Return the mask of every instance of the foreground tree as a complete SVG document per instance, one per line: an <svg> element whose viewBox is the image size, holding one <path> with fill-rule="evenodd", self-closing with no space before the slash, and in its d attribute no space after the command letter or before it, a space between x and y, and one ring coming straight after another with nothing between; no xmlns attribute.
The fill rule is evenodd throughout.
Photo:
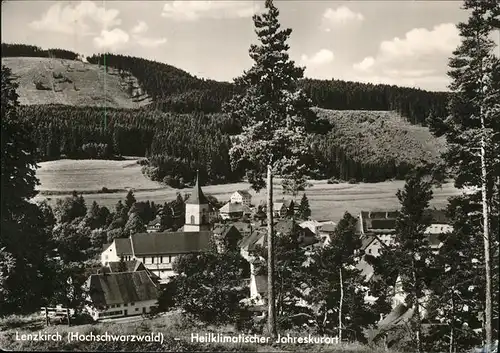
<svg viewBox="0 0 500 353"><path fill-rule="evenodd" d="M224 108L235 119L241 122L244 130L238 135L233 137L233 144L230 150L230 156L233 170L246 170L248 179L254 190L259 191L267 185L268 253L268 330L270 335L276 336L274 279L273 200L273 174L277 174L286 179L294 180L296 184L301 184L306 174L310 152L307 143L307 130L315 126L316 117L310 109L310 101L298 87L299 80L303 77L303 68L296 67L294 62L289 59L287 41L292 31L288 29L282 30L278 19L279 12L271 0L266 0L265 4L266 12L253 17L256 32L261 44L250 46L250 57L255 61L254 65L234 82L246 93L233 99ZM267 172L267 181L264 181L264 176Z"/></svg>
<svg viewBox="0 0 500 353"><path fill-rule="evenodd" d="M337 334L340 343L345 330L354 335L356 340L364 340L363 330L375 322L378 317L364 300L365 295L368 288L364 285L364 278L355 266L360 255L361 240L356 231L356 218L346 212L338 224L332 237L332 241L325 247L320 249L313 254L311 263L308 267L308 286L310 290L306 297L313 310L314 320L320 333Z"/></svg>
<svg viewBox="0 0 500 353"><path fill-rule="evenodd" d="M414 312L410 322L412 327L414 350L422 353L422 323L421 319L423 306L431 288L433 257L425 232L426 228L430 225L430 219L426 216L424 211L428 208L429 202L432 198L431 183L425 180L423 176L417 172L409 176L403 189L397 192L397 197L401 204L401 209L396 221L396 233L394 243L383 247L379 258L373 260L375 274L393 288L393 293L399 295L404 304ZM377 296L381 293L382 302L387 299L387 294L379 285Z"/></svg>
<svg viewBox="0 0 500 353"><path fill-rule="evenodd" d="M240 301L245 298L245 287L242 280L247 275L246 271L247 263L236 250L218 253L214 250L198 254L181 255L174 263L173 268L177 275L172 278L165 291L173 298L167 306L176 306L180 307L189 314L204 322L216 324L233 323L239 323L246 310L241 306ZM160 301L165 304L164 296Z"/></svg>
<svg viewBox="0 0 500 353"><path fill-rule="evenodd" d="M306 252L300 238L302 230L298 224L292 220L287 220L281 222L281 227L274 227L275 254L275 271L276 318L279 323L281 328L290 328L301 324L301 315L303 308L298 305L303 297L302 288L305 282L304 271L304 267L307 260ZM266 248L258 246L256 252L260 260L254 264L257 275L268 275L268 269L265 265L269 263L268 258L269 254Z"/></svg>
<svg viewBox="0 0 500 353"><path fill-rule="evenodd" d="M457 188L471 187L481 192L482 215L484 255L485 301L485 320L484 324L486 345L490 347L492 340L492 273L491 269L492 215L498 216L498 203L493 202L498 196L500 180L500 111L499 103L500 99L500 67L497 48L490 35L500 27L500 3L496 0L465 0L463 8L470 12L468 20L458 25L462 42L454 52L449 64L450 68L449 75L452 80L450 87L452 93L449 105L449 116L444 122L436 124L435 132L445 135L450 149L443 155L455 178L455 184Z"/></svg>
<svg viewBox="0 0 500 353"><path fill-rule="evenodd" d="M18 119L18 96L16 92L17 85L12 81L10 69L2 66L1 73L1 181L1 221L0 254L0 316L37 310L52 291L51 282L48 278L49 268L49 257L52 253L50 241L50 226L46 212L41 212L38 206L28 201L36 194L35 187L38 183L35 174L36 166L35 157L36 147L29 137L28 127Z"/></svg>
<svg viewBox="0 0 500 353"><path fill-rule="evenodd" d="M477 236L483 232L478 222L470 222L470 210L476 209L474 218L481 219L480 205L476 203L471 203L468 197L460 196L450 199L447 212L453 226L452 232L441 235L442 246L440 247L436 262L434 278L432 282L433 295L431 305L429 309L429 316L442 324L433 326L428 342L427 351L443 351L447 348L449 353L468 351L481 344L481 335L474 330L482 327L479 318L483 308L482 299L482 294L484 290L484 281L476 273L480 273L482 240Z"/></svg>

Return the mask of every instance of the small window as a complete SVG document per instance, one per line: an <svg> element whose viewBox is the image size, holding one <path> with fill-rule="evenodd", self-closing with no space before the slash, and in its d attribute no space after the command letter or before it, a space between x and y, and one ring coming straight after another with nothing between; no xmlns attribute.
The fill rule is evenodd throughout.
<svg viewBox="0 0 500 353"><path fill-rule="evenodd" d="M128 303L126 303L125 302L124 307L127 307L128 305Z"/></svg>
<svg viewBox="0 0 500 353"><path fill-rule="evenodd" d="M163 256L160 256L160 263L163 263Z"/></svg>
<svg viewBox="0 0 500 353"><path fill-rule="evenodd" d="M191 224L194 224L194 216L191 216Z"/></svg>
<svg viewBox="0 0 500 353"><path fill-rule="evenodd" d="M131 305L129 306L134 306L136 304L133 302L129 304Z"/></svg>
<svg viewBox="0 0 500 353"><path fill-rule="evenodd" d="M146 257L143 257L143 263L146 263Z"/></svg>
<svg viewBox="0 0 500 353"><path fill-rule="evenodd" d="M172 262L172 258L169 254L169 263L171 263Z"/></svg>
<svg viewBox="0 0 500 353"><path fill-rule="evenodd" d="M155 259L154 255L151 259L151 260L152 265L155 261Z"/></svg>
<svg viewBox="0 0 500 353"><path fill-rule="evenodd" d="M136 306L135 311L139 311L139 308L137 307Z"/></svg>
<svg viewBox="0 0 500 353"><path fill-rule="evenodd" d="M372 249L370 249L372 248L368 249L368 253L372 254L370 253L372 253Z"/></svg>

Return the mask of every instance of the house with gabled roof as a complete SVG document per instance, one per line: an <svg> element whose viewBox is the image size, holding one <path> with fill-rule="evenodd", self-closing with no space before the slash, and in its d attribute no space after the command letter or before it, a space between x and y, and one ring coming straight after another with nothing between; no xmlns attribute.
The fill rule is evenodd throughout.
<svg viewBox="0 0 500 353"><path fill-rule="evenodd" d="M289 215L294 213L295 209L295 204L293 200L285 200L283 199L281 200L273 203L273 213L275 217L279 218L283 218Z"/></svg>
<svg viewBox="0 0 500 353"><path fill-rule="evenodd" d="M230 200L231 203L238 203L248 206L246 207L251 207L251 201L252 197L249 191L247 190L237 190L231 195Z"/></svg>
<svg viewBox="0 0 500 353"><path fill-rule="evenodd" d="M252 212L248 206L241 203L237 203L229 202L219 209L219 214L222 220L236 220L240 219L244 216L251 216Z"/></svg>
<svg viewBox="0 0 500 353"><path fill-rule="evenodd" d="M105 319L140 315L150 313L157 305L159 294L158 288L149 275L147 271L136 271L134 272L115 272L96 274L91 275L86 282L85 287L88 292L88 304L85 309L92 317L95 321Z"/></svg>
<svg viewBox="0 0 500 353"><path fill-rule="evenodd" d="M159 217L156 217L156 218L148 223L146 227L146 231L149 233L155 232L159 232L161 227L161 221Z"/></svg>

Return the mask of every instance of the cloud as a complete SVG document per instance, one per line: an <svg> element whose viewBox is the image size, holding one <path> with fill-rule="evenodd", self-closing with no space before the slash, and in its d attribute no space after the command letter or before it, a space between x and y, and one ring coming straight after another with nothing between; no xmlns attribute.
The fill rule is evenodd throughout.
<svg viewBox="0 0 500 353"><path fill-rule="evenodd" d="M142 37L138 37L136 38L135 39L137 44L144 47L152 48L157 47L166 43L168 39L164 38L152 38Z"/></svg>
<svg viewBox="0 0 500 353"><path fill-rule="evenodd" d="M301 56L301 60L307 65L323 65L331 62L334 60L334 56L333 52L327 49L322 49L316 53L311 57L308 57L308 56L304 54Z"/></svg>
<svg viewBox="0 0 500 353"><path fill-rule="evenodd" d="M136 25L131 29L130 33L135 34L139 34L147 32L147 31L149 28L147 24L143 21L138 21L137 25Z"/></svg>
<svg viewBox="0 0 500 353"><path fill-rule="evenodd" d="M364 16L360 13L355 12L351 10L345 6L341 6L334 10L330 8L326 9L323 15L323 21L328 32L331 29L327 25L344 25L350 23L356 22L360 22L364 20Z"/></svg>
<svg viewBox="0 0 500 353"><path fill-rule="evenodd" d="M119 48L128 42L130 37L128 33L118 28L113 28L115 29L109 31L107 30L102 30L100 36L94 38L94 43L97 48L104 49L115 50Z"/></svg>
<svg viewBox="0 0 500 353"><path fill-rule="evenodd" d="M369 56L370 57L366 57L359 63L354 64L353 67L358 70L363 71L367 71L374 65L375 61L373 57Z"/></svg>
<svg viewBox="0 0 500 353"><path fill-rule="evenodd" d="M60 3L54 3L41 18L30 23L30 27L36 30L68 34L75 34L88 35L92 34L91 29L97 27L101 30L110 28L121 24L121 20L119 17L119 11L115 9L107 9L103 6L97 6L93 1L83 1L75 5L73 4L64 6Z"/></svg>
<svg viewBox="0 0 500 353"><path fill-rule="evenodd" d="M407 32L403 38L396 37L391 40L381 41L376 55L366 57L360 62L353 64L354 70L362 77L376 77L379 81L394 82L400 81L411 82L437 81L442 82L447 79L446 72L449 58L460 42L459 32L454 24L450 23L435 25L432 29L415 28Z"/></svg>
<svg viewBox="0 0 500 353"><path fill-rule="evenodd" d="M163 9L162 16L167 18L171 18L182 21L194 21L203 18L217 19L240 18L250 17L260 9L259 5L252 1L189 1L183 0L181 1L170 1L165 4Z"/></svg>
<svg viewBox="0 0 500 353"><path fill-rule="evenodd" d="M147 25L145 21L139 21L130 31L131 35L135 42L140 46L150 48L154 48L164 44L167 42L167 39L163 37L159 38L153 38L147 37L143 35L149 30L149 26Z"/></svg>

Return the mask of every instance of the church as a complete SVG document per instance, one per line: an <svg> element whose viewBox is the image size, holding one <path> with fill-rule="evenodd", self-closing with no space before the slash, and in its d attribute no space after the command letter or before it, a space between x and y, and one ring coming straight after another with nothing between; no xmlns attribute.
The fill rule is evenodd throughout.
<svg viewBox="0 0 500 353"><path fill-rule="evenodd" d="M211 229L210 218L211 207L202 190L197 176L195 185L190 197L186 202L185 217L185 224L182 231L172 232L140 233L134 234L127 238L117 238L110 244L106 244L101 255L101 262L105 267L111 262L118 262L122 256L125 261L136 260L142 262L147 269L160 277L160 282L166 283L169 277L175 275L172 267L174 260L180 255L207 251L212 245L213 233Z"/></svg>

